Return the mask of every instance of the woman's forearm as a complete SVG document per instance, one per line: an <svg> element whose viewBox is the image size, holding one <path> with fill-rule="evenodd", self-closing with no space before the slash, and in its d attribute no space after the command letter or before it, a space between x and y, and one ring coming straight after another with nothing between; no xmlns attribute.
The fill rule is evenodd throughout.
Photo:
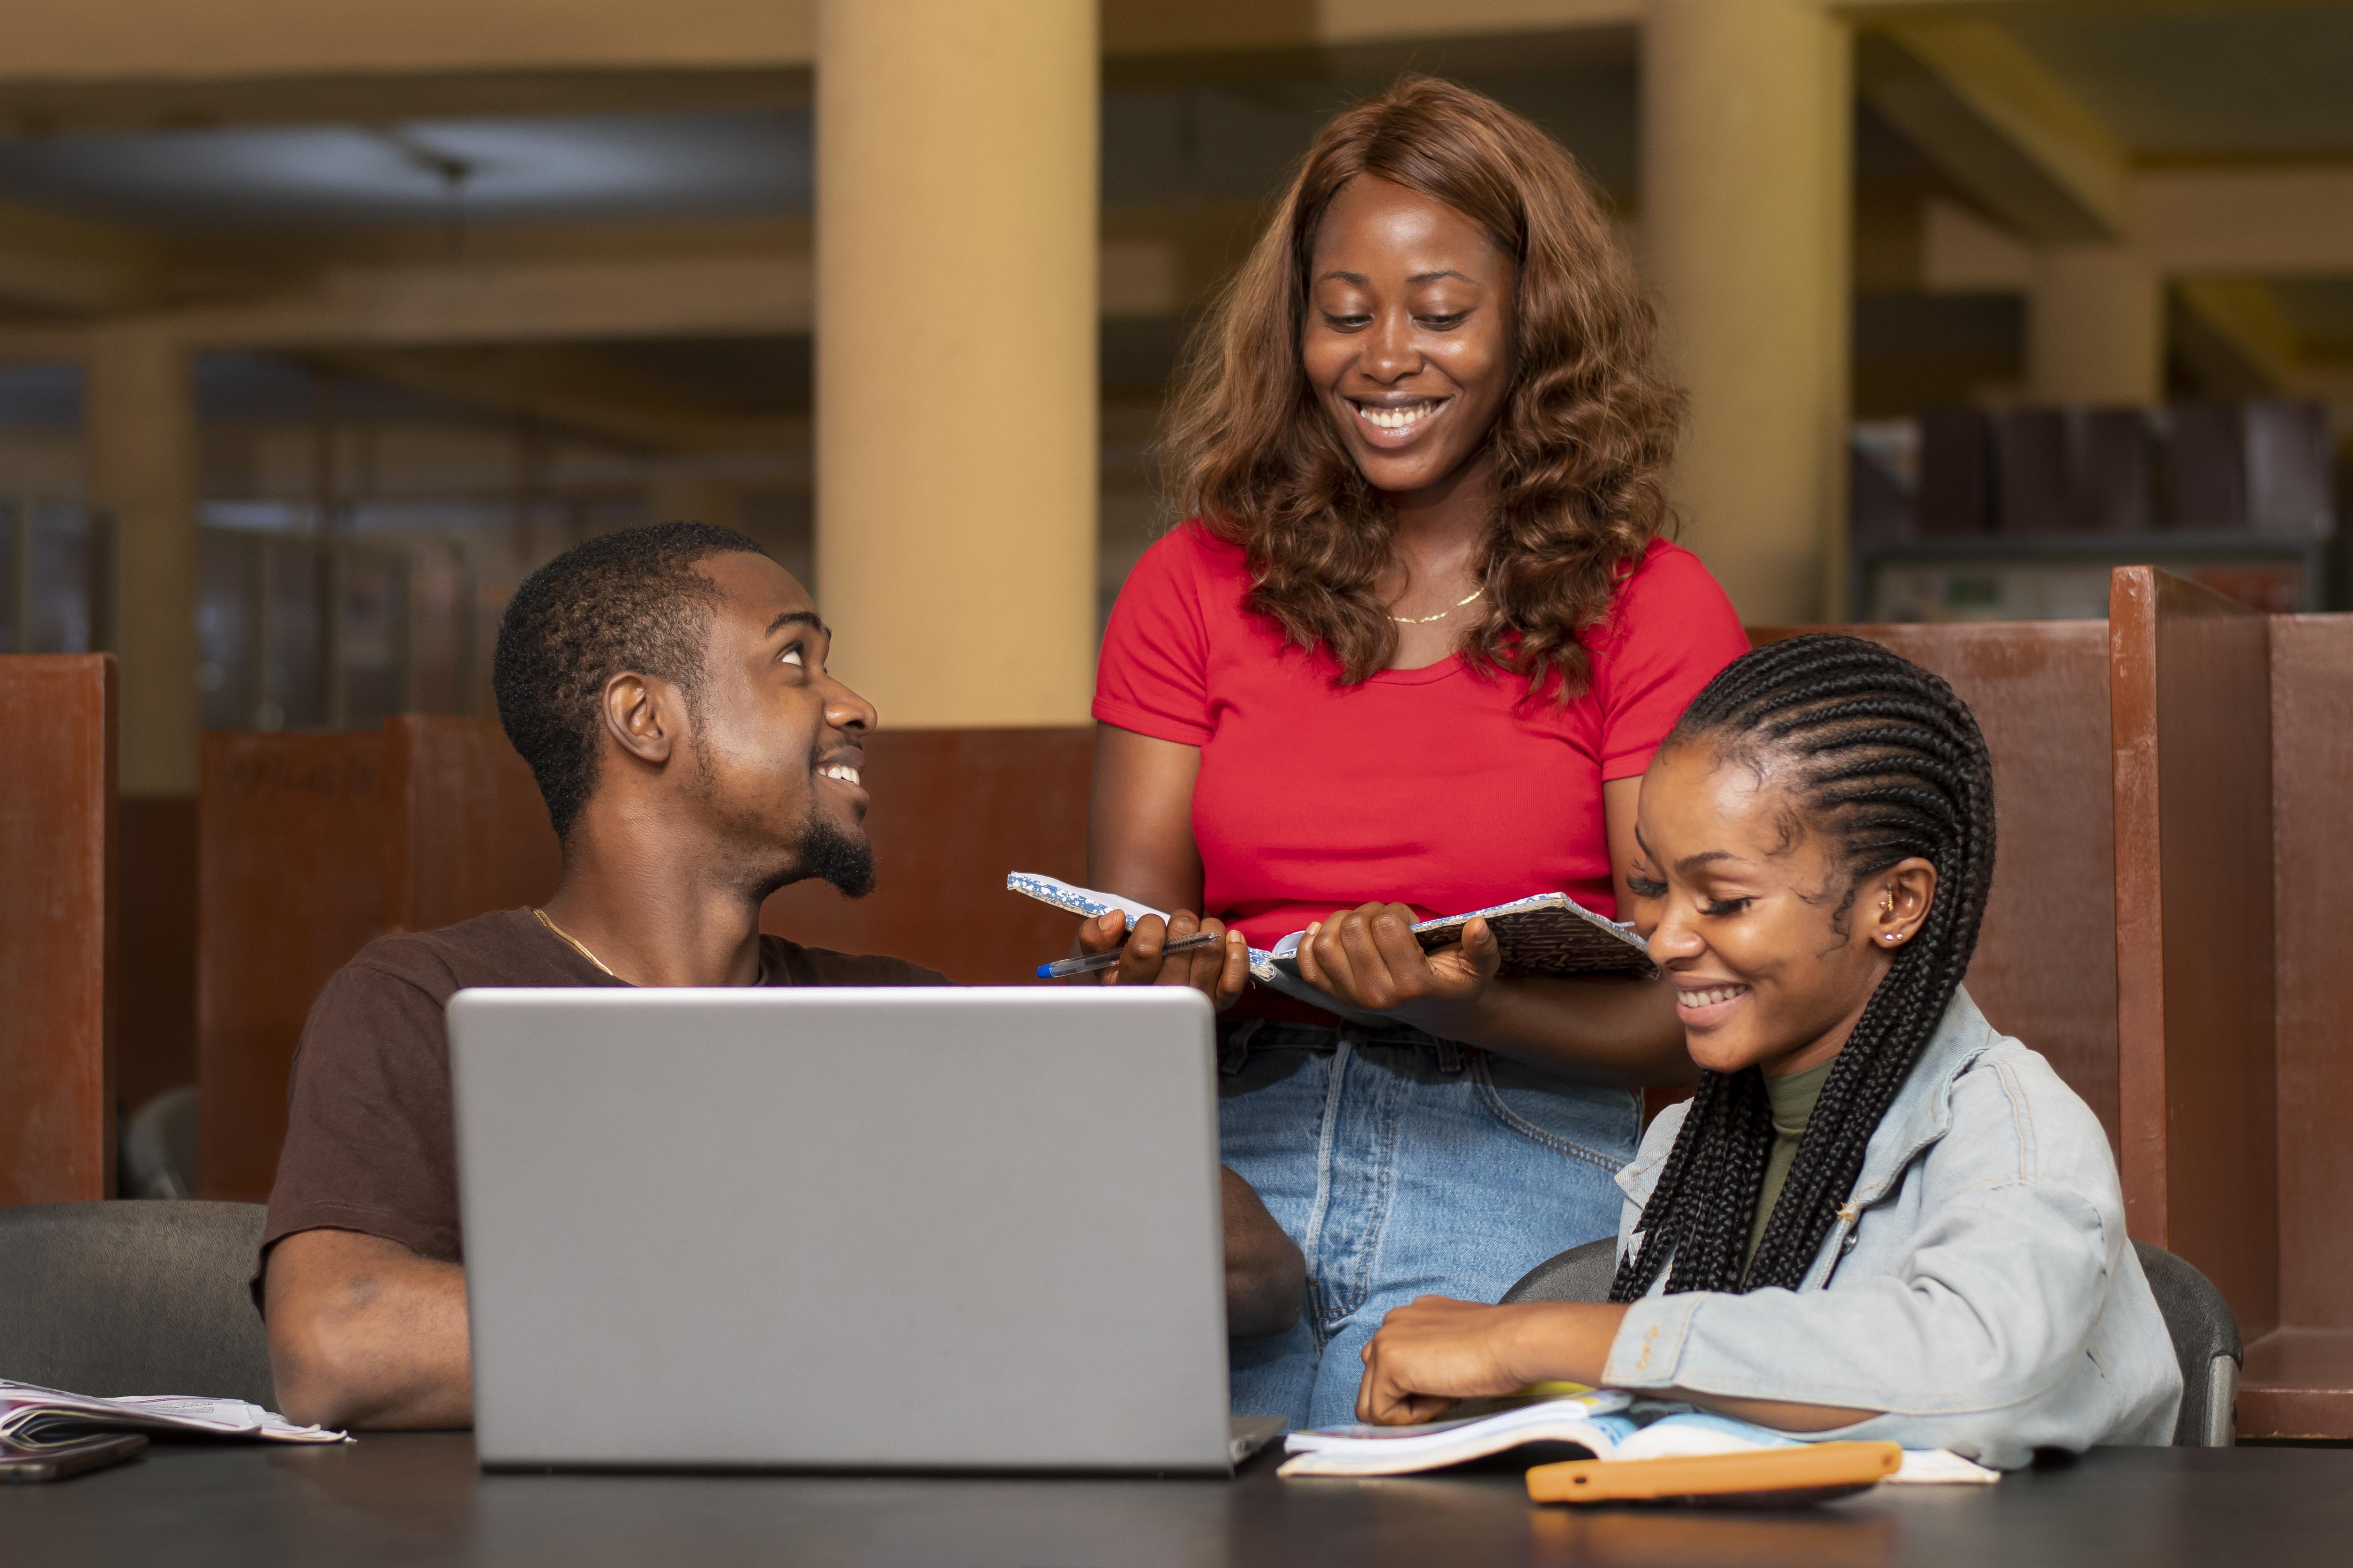
<svg viewBox="0 0 2353 1568"><path fill-rule="evenodd" d="M1641 980L1614 977L1527 977L1493 980L1472 1004L1417 1003L1398 1010L1405 1020L1440 1037L1482 1047L1563 1077L1629 1087L1689 1083L1696 1078L1676 1013L1672 989L1662 978Z"/></svg>
<svg viewBox="0 0 2353 1568"><path fill-rule="evenodd" d="M1531 1302L1494 1307L1427 1295L1389 1312L1364 1353L1367 1370L1358 1397L1359 1419L1388 1424L1434 1419L1454 1400L1506 1394L1534 1384L1556 1380L1602 1386L1610 1352L1630 1309L1620 1303ZM1711 1394L1673 1388L1645 1392L1649 1397L1684 1401L1741 1419L1790 1432L1827 1432L1881 1414L1872 1409Z"/></svg>

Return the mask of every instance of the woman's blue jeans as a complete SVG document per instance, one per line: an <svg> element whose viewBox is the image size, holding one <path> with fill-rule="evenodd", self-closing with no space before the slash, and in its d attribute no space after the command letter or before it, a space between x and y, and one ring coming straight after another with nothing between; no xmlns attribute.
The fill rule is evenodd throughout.
<svg viewBox="0 0 2353 1568"><path fill-rule="evenodd" d="M1222 1160L1250 1183L1305 1257L1309 1286L1301 1321L1284 1335L1229 1342L1233 1412L1284 1417L1296 1428L1353 1422L1363 1349L1388 1310L1427 1293L1492 1302L1537 1262L1617 1230L1622 1198L1611 1177L1637 1149L1641 1101L1639 1091L1577 1087L1493 1054L1407 1028L1229 1020L1219 1029Z"/></svg>

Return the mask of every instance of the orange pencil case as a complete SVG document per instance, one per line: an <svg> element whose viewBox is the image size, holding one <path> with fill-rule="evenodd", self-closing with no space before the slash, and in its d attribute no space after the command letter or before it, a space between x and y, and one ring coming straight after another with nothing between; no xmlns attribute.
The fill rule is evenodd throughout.
<svg viewBox="0 0 2353 1568"><path fill-rule="evenodd" d="M1716 1455L1625 1460L1578 1460L1532 1467L1525 1476L1532 1500L1577 1504L1628 1501L1741 1507L1788 1507L1813 1503L1864 1490L1895 1472L1902 1461L1902 1447L1892 1442L1840 1441Z"/></svg>

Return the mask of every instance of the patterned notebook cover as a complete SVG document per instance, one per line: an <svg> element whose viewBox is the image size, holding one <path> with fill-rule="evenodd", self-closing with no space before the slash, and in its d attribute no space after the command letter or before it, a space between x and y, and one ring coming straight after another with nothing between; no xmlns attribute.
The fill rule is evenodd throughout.
<svg viewBox="0 0 2353 1568"><path fill-rule="evenodd" d="M1426 952L1459 940L1459 928L1483 914L1502 950L1504 975L1555 975L1619 973L1650 975L1654 970L1644 942L1629 927L1590 911L1564 894L1556 892L1528 897L1485 910L1421 922L1412 927Z"/></svg>

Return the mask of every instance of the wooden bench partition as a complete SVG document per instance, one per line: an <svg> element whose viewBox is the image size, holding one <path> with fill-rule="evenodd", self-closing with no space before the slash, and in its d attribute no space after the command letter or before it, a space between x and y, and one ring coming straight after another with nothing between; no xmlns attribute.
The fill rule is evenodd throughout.
<svg viewBox="0 0 2353 1568"><path fill-rule="evenodd" d="M202 737L198 818L198 1190L201 1196L252 1202L267 1199L285 1131L287 1088L292 1057L311 1005L326 980L381 929L384 900L383 734L364 731L320 733L210 732Z"/></svg>
<svg viewBox="0 0 2353 1568"><path fill-rule="evenodd" d="M114 1026L111 983L115 962L117 671L111 654L0 657L0 1205L89 1201L111 1196L115 1186Z"/></svg>
<svg viewBox="0 0 2353 1568"><path fill-rule="evenodd" d="M287 1082L302 1026L324 981L384 931L428 930L496 909L544 900L557 878L557 844L528 771L493 721L412 714L389 720L382 731L307 734L211 733L204 738L199 816L199 1187L204 1195L260 1202L270 1188L284 1132Z"/></svg>
<svg viewBox="0 0 2353 1568"><path fill-rule="evenodd" d="M560 847L531 772L495 721L443 716L406 715L389 720L385 726L385 930L393 931L434 930L494 910L543 903L554 892L560 872Z"/></svg>
<svg viewBox="0 0 2353 1568"><path fill-rule="evenodd" d="M1945 678L1975 712L1993 759L1997 813L1997 863L1981 936L1964 984L1992 1024L2033 1046L2093 1108L2114 1143L2117 1131L2117 1052L2107 630L2100 621L1856 626L1816 628L1759 628L1751 635L1759 644L1808 630L1839 631L1867 638Z"/></svg>
<svg viewBox="0 0 2353 1568"><path fill-rule="evenodd" d="M849 900L822 883L804 883L778 891L764 909L763 928L805 944L848 952L887 953L925 964L965 984L1012 984L1033 981L1036 965L1068 952L1078 922L1071 916L1005 890L1008 871L1036 871L1075 881L1084 878L1086 818L1094 738L1091 728L990 730L879 731L866 742L865 786L872 798L866 822L876 857L877 889L863 900Z"/></svg>
<svg viewBox="0 0 2353 1568"><path fill-rule="evenodd" d="M2273 855L2269 618L2189 582L2144 565L2115 572L2109 619L2115 795L2120 1163L2132 1236L2182 1255L2221 1288L2250 1341L2278 1323L2277 1089L2274 1040Z"/></svg>
<svg viewBox="0 0 2353 1568"><path fill-rule="evenodd" d="M2346 1126L2353 1109L2353 914L2348 914L2345 889L2353 884L2353 616L2274 616L2270 626L2274 902L2280 1327L2250 1343L2240 1397L2240 1431L2248 1436L2353 1437L2353 1140Z"/></svg>

